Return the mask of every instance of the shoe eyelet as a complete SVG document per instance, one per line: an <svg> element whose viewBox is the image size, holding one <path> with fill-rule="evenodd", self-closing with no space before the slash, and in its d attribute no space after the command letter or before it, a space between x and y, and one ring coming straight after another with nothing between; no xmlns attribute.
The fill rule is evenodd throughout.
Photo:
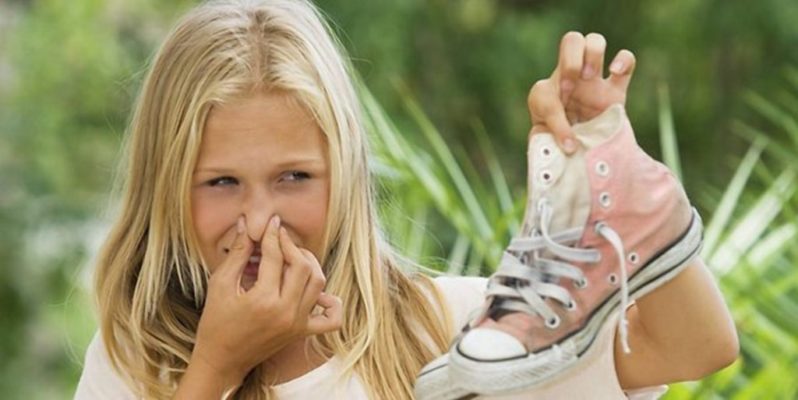
<svg viewBox="0 0 798 400"><path fill-rule="evenodd" d="M608 277L608 282L612 285L616 285L618 282L618 278L616 274L615 273L611 273Z"/></svg>
<svg viewBox="0 0 798 400"><path fill-rule="evenodd" d="M594 226L594 231L597 233L607 225L605 223L601 221L597 221Z"/></svg>
<svg viewBox="0 0 798 400"><path fill-rule="evenodd" d="M586 278L582 278L573 282L574 286L578 289L583 289L587 288L588 284L588 282Z"/></svg>
<svg viewBox="0 0 798 400"><path fill-rule="evenodd" d="M605 177L609 175L609 167L607 163L603 161L599 161L595 166L596 172L599 176Z"/></svg>
<svg viewBox="0 0 798 400"><path fill-rule="evenodd" d="M542 170L539 176L542 184L550 184L553 178L553 177L550 171L546 170Z"/></svg>
<svg viewBox="0 0 798 400"><path fill-rule="evenodd" d="M568 304L565 305L565 309L569 311L573 311L576 309L576 305L575 301L571 300Z"/></svg>
<svg viewBox="0 0 798 400"><path fill-rule="evenodd" d="M547 146L542 146L540 150L542 156L547 157L549 157L552 153L551 148Z"/></svg>
<svg viewBox="0 0 798 400"><path fill-rule="evenodd" d="M637 264L639 261L639 255L635 252L633 252L628 255L628 261L632 263L633 264Z"/></svg>
<svg viewBox="0 0 798 400"><path fill-rule="evenodd" d="M549 319L547 319L545 323L546 327L553 330L559 327L561 321L560 320L559 316L555 316Z"/></svg>
<svg viewBox="0 0 798 400"><path fill-rule="evenodd" d="M611 198L609 193L607 192L601 192L599 196L599 203L600 203L602 207L606 208L610 206L611 204Z"/></svg>

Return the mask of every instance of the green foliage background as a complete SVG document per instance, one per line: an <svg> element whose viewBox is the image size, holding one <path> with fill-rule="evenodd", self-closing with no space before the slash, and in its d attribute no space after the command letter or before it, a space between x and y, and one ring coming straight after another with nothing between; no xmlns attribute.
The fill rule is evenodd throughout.
<svg viewBox="0 0 798 400"><path fill-rule="evenodd" d="M709 398L798 398L798 310L796 156L798 146L798 3L791 0L552 1L548 0L486 0L320 1L316 3L330 16L361 75L375 150L374 164L384 197L382 215L393 241L413 257L437 269L466 274L487 274L520 220L525 192L525 144L529 123L524 101L529 87L554 67L559 39L567 30L596 31L606 35L611 53L626 47L638 56L638 68L629 98L628 109L642 146L680 171L689 193L708 223L705 257L721 283L740 332L743 356L737 363L699 383L673 385L666 399ZM107 229L110 187L126 122L147 61L173 21L195 1L7 0L0 3L0 394L9 399L54 399L71 397L81 370L82 354L96 327L89 290L93 256Z"/></svg>

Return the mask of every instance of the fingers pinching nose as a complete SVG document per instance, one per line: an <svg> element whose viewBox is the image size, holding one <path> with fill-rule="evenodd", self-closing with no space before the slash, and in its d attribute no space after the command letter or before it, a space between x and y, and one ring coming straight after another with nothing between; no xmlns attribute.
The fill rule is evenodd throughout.
<svg viewBox="0 0 798 400"><path fill-rule="evenodd" d="M271 234L275 236L277 236L279 229L281 225L281 220L279 215L275 214L271 219L269 223L270 224L269 229Z"/></svg>
<svg viewBox="0 0 798 400"><path fill-rule="evenodd" d="M238 235L243 235L241 234L245 233L246 229L245 221L243 216L239 216L237 223L236 230Z"/></svg>
<svg viewBox="0 0 798 400"><path fill-rule="evenodd" d="M279 215L275 214L269 221L263 238L261 241L262 247L271 246L275 250L279 249L280 245L280 235L281 221Z"/></svg>
<svg viewBox="0 0 798 400"><path fill-rule="evenodd" d="M281 223L280 217L275 214L267 223L263 236L260 242L261 258L257 274L256 287L265 292L280 293L281 282L283 281L283 273L284 257L280 245L279 234L279 230Z"/></svg>
<svg viewBox="0 0 798 400"><path fill-rule="evenodd" d="M243 216L239 216L236 223L236 236L231 247L232 251L240 250L246 247L247 242L248 238L246 234L246 225L245 220Z"/></svg>
<svg viewBox="0 0 798 400"><path fill-rule="evenodd" d="M278 264L282 267L282 254L280 240L281 221L279 216L275 214L268 221L260 241L260 247L262 254L267 255L262 259L266 259L274 255L279 254L280 261Z"/></svg>

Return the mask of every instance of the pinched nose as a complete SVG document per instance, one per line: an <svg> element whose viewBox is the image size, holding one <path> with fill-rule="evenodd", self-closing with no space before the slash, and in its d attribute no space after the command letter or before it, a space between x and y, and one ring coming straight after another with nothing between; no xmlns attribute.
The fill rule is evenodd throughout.
<svg viewBox="0 0 798 400"><path fill-rule="evenodd" d="M256 186L248 189L240 205L240 213L244 218L246 225L246 232L251 240L256 243L260 243L266 233L269 222L276 215L280 205L276 202L274 196L267 187Z"/></svg>

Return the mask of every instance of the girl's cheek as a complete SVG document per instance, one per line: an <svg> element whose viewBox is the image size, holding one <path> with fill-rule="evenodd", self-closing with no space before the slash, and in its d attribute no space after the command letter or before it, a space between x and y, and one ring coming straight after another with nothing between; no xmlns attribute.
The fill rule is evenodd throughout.
<svg viewBox="0 0 798 400"><path fill-rule="evenodd" d="M238 216L234 199L230 196L221 196L217 193L200 193L192 195L192 214L195 231L199 240L203 256L211 267L219 263L220 252L224 244L225 233L234 228Z"/></svg>
<svg viewBox="0 0 798 400"><path fill-rule="evenodd" d="M301 246L310 250L318 257L322 249L320 249L323 234L325 230L327 219L328 193L325 186L319 186L305 192L300 196L293 196L290 200L283 203L286 207L281 207L281 215L288 222L292 224L301 241Z"/></svg>

